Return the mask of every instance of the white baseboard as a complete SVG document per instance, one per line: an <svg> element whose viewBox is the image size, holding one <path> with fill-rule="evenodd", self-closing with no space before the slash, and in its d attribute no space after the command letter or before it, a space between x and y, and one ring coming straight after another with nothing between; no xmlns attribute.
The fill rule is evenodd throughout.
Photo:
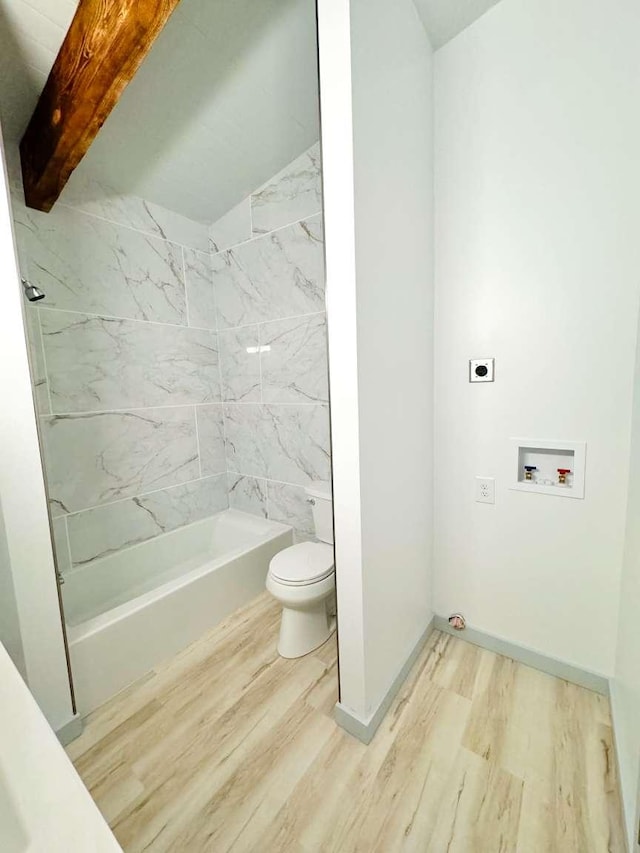
<svg viewBox="0 0 640 853"><path fill-rule="evenodd" d="M435 615L434 620L436 629L491 651L513 659L528 666L607 696L609 695L609 680L607 676L577 667L576 666L534 650L468 627L461 631L455 629L450 626L447 618Z"/></svg>
<svg viewBox="0 0 640 853"><path fill-rule="evenodd" d="M359 718L355 713L338 702L335 707L334 714L336 722L350 734L365 744L370 742L387 712L392 702L408 675L434 628L434 619L432 618L416 643L375 710L365 719Z"/></svg>
<svg viewBox="0 0 640 853"><path fill-rule="evenodd" d="M83 721L79 714L77 714L69 720L69 721L56 731L56 735L63 746L67 745L81 734L83 730Z"/></svg>

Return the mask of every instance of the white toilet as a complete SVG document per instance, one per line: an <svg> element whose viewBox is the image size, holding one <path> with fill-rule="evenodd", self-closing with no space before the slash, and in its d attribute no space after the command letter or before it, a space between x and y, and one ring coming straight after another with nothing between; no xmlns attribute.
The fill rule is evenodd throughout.
<svg viewBox="0 0 640 853"><path fill-rule="evenodd" d="M335 575L333 541L332 497L330 483L322 481L314 481L305 490L312 506L315 531L319 542L305 542L291 546L278 553L271 561L265 587L283 606L278 651L283 658L294 658L304 656L324 643L335 630L336 623L335 616L330 612L335 599Z"/></svg>

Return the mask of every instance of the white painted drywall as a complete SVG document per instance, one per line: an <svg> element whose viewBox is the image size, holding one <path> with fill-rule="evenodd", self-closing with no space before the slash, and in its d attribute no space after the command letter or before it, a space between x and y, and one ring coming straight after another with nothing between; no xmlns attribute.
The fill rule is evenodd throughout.
<svg viewBox="0 0 640 853"><path fill-rule="evenodd" d="M366 692L369 712L377 706L431 618L432 511L433 477L433 157L432 50L412 0L354 0L351 5L353 122L354 138L359 415L360 419L360 462Z"/></svg>
<svg viewBox="0 0 640 853"><path fill-rule="evenodd" d="M19 620L6 534L1 503L0 506L0 642L5 648L23 677L26 677L26 671Z"/></svg>
<svg viewBox="0 0 640 853"><path fill-rule="evenodd" d="M360 492L359 429L357 361L355 228L351 78L350 0L318 0L318 25L326 285L327 326L330 387L334 528L340 669L340 695L342 704L365 715L364 630Z"/></svg>
<svg viewBox="0 0 640 853"><path fill-rule="evenodd" d="M637 348L632 419L631 450L627 520L620 603L618 638L614 679L611 683L611 702L622 788L625 821L628 835L629 851L635 851L640 815L640 585L640 340Z"/></svg>
<svg viewBox="0 0 640 853"><path fill-rule="evenodd" d="M0 303L0 387L2 391L2 406L0 410L0 502L3 517L6 551L11 572L24 658L23 664L28 686L52 727L57 730L69 722L73 716L67 672L42 469L28 361L19 284L7 187L7 177L0 136Z"/></svg>
<svg viewBox="0 0 640 853"><path fill-rule="evenodd" d="M435 611L442 615L461 610L471 626L601 674L613 673L622 557L640 260L640 50L640 6L633 0L504 0L435 54L436 146L436 538ZM509 437L587 441L586 488L584 501L508 491L515 473ZM468 384L468 358L496 357L496 384ZM496 477L496 505L474 503L474 476Z"/></svg>
<svg viewBox="0 0 640 853"><path fill-rule="evenodd" d="M432 513L432 344L433 322L431 46L411 0L325 0L319 4L321 94L328 295L328 311L341 685L341 704L360 718L368 716L381 702L431 618ZM350 26L350 43L344 28Z"/></svg>

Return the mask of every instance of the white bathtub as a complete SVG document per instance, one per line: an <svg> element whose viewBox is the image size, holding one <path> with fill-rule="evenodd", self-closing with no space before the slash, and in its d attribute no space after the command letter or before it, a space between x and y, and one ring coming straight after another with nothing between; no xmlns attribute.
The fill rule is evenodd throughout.
<svg viewBox="0 0 640 853"><path fill-rule="evenodd" d="M264 590L269 561L278 552L292 543L292 531L290 527L231 509L106 557L66 575L63 594L73 677L79 714L85 715L122 689L197 639L228 615Z"/></svg>

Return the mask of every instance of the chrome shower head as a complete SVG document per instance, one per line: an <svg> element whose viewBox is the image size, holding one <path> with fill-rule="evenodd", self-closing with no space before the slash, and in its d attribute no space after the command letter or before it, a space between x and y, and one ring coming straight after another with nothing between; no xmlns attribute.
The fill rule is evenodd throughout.
<svg viewBox="0 0 640 853"><path fill-rule="evenodd" d="M21 280L26 298L31 302L35 302L41 300L45 298L45 293L35 286L30 284L27 280L21 278Z"/></svg>

